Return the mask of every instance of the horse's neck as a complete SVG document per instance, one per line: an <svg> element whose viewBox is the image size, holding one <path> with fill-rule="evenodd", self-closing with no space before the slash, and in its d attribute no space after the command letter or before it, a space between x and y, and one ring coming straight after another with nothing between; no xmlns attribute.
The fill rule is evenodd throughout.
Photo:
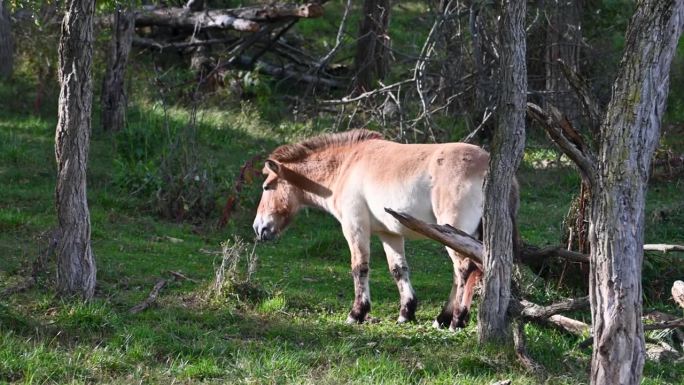
<svg viewBox="0 0 684 385"><path fill-rule="evenodd" d="M341 169L349 155L349 151L338 148L334 150L327 150L323 153L313 155L299 166L297 171L321 187L318 191L309 190L304 192L305 205L318 208L331 213L331 203L333 198L335 187L342 173Z"/></svg>

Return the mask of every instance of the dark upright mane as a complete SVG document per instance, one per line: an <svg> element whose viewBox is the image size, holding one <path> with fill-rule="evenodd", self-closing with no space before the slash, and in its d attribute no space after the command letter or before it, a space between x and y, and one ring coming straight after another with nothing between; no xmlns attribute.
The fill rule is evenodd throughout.
<svg viewBox="0 0 684 385"><path fill-rule="evenodd" d="M361 142L374 139L381 139L384 137L380 133L364 129L355 129L346 132L321 135L295 144L283 145L274 150L270 156L271 159L282 162L295 162L301 160L315 152L324 149L332 147L338 147L355 144Z"/></svg>

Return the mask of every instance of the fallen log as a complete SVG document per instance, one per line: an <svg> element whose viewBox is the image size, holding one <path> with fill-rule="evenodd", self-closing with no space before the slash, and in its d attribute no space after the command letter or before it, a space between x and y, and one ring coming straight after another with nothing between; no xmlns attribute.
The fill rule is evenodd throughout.
<svg viewBox="0 0 684 385"><path fill-rule="evenodd" d="M192 12L188 8L170 7L159 8L153 7L146 7L135 11L135 27L157 26L196 31L206 29L231 29L244 32L257 32L262 28L262 24L302 18L316 18L323 15L323 7L317 3L307 3L303 4L276 4L230 9L220 9ZM107 26L113 24L113 18L108 16L100 19L101 24Z"/></svg>

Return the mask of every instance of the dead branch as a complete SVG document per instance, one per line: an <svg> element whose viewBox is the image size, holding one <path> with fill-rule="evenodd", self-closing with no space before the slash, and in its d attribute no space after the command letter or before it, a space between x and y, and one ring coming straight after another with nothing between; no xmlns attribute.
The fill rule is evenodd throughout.
<svg viewBox="0 0 684 385"><path fill-rule="evenodd" d="M412 230L429 238L448 246L471 259L481 265L482 263L483 248L482 243L468 234L449 225L444 225L428 224L405 213L399 213L385 207L385 211L394 217L403 225Z"/></svg>
<svg viewBox="0 0 684 385"><path fill-rule="evenodd" d="M548 322L569 333L579 336L584 336L590 333L591 329L589 325L585 323L559 314L555 314L548 318Z"/></svg>
<svg viewBox="0 0 684 385"><path fill-rule="evenodd" d="M524 322L519 319L513 320L513 338L516 355L521 363L525 368L527 370L534 373L540 373L544 371L543 367L532 359L527 352L524 330Z"/></svg>
<svg viewBox="0 0 684 385"><path fill-rule="evenodd" d="M194 279L190 278L178 271L169 271L169 275L170 273L174 278L175 280L179 281L186 280L194 283L198 282Z"/></svg>
<svg viewBox="0 0 684 385"><path fill-rule="evenodd" d="M527 244L521 251L521 260L525 262L543 260L552 257L556 257L568 260L573 262L590 263L589 255L568 250L560 246L550 246L542 248L541 249Z"/></svg>
<svg viewBox="0 0 684 385"><path fill-rule="evenodd" d="M163 279L159 279L156 283L153 288L150 292L147 298L140 303L132 307L129 311L130 314L136 314L148 308L155 303L158 297L160 290L166 285L167 281Z"/></svg>
<svg viewBox="0 0 684 385"><path fill-rule="evenodd" d="M356 102L384 92L386 92L406 84L410 83L415 82L415 79L411 78L394 83L380 88L362 93L354 97L344 97L340 99L326 100L319 102L324 105L339 104L348 104Z"/></svg>
<svg viewBox="0 0 684 385"><path fill-rule="evenodd" d="M132 42L135 47L148 48L160 51L169 50L176 50L181 51L190 48L201 46L220 44L228 44L228 49L232 48L234 44L239 43L241 39L234 37L217 39L195 40L183 42L161 42L148 38L134 37Z"/></svg>
<svg viewBox="0 0 684 385"><path fill-rule="evenodd" d="M277 4L231 9L220 9L192 12L185 8L171 7L162 8L148 7L136 11L135 23L136 27L153 26L161 26L194 31L205 29L231 29L246 32L256 32L260 30L263 23L267 23L302 18L316 18L323 15L323 7L317 3L307 3L305 4ZM100 20L101 24L110 25L114 22L111 17L105 17Z"/></svg>
<svg viewBox="0 0 684 385"><path fill-rule="evenodd" d="M684 252L684 245L657 244L645 244L644 247L644 251L659 251L665 253L669 252L676 251Z"/></svg>
<svg viewBox="0 0 684 385"><path fill-rule="evenodd" d="M643 326L644 331L657 330L665 329L680 328L684 327L684 318L678 318L673 320L655 323L645 324ZM581 348L587 348L593 344L593 336L581 342L578 346ZM643 323L643 317L642 320Z"/></svg>
<svg viewBox="0 0 684 385"><path fill-rule="evenodd" d="M545 319L562 312L581 310L589 307L589 296L569 299L547 306L541 306L526 300L519 301L523 308L520 313L524 317L532 319Z"/></svg>
<svg viewBox="0 0 684 385"><path fill-rule="evenodd" d="M645 331L651 330L655 330L675 328L679 328L684 327L684 318L678 318L673 320L654 323L646 324L643 325Z"/></svg>
<svg viewBox="0 0 684 385"><path fill-rule="evenodd" d="M582 112L586 117L589 122L592 131L594 132L598 131L601 120L601 110L592 93L589 86L584 78L583 78L562 60L560 59L555 60L559 65L566 79L575 92L583 107Z"/></svg>
<svg viewBox="0 0 684 385"><path fill-rule="evenodd" d="M539 106L533 103L527 103L527 114L534 120L546 131L551 138L559 147L579 168L583 177L593 186L596 173L596 157L591 150L586 145L579 134L575 131L570 122L565 119L557 109L552 107L548 113Z"/></svg>

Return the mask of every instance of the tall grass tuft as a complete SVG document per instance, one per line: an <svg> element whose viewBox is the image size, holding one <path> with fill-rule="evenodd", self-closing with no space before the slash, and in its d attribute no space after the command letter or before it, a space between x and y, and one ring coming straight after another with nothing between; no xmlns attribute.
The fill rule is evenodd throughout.
<svg viewBox="0 0 684 385"><path fill-rule="evenodd" d="M255 252L255 245L250 249L250 245L243 240L239 236L235 236L232 241L228 240L221 243L221 262L216 269L214 282L211 288L211 296L216 299L220 299L229 297L233 297L240 301L252 301L261 299L264 295L264 290L252 280L256 271L258 258Z"/></svg>

